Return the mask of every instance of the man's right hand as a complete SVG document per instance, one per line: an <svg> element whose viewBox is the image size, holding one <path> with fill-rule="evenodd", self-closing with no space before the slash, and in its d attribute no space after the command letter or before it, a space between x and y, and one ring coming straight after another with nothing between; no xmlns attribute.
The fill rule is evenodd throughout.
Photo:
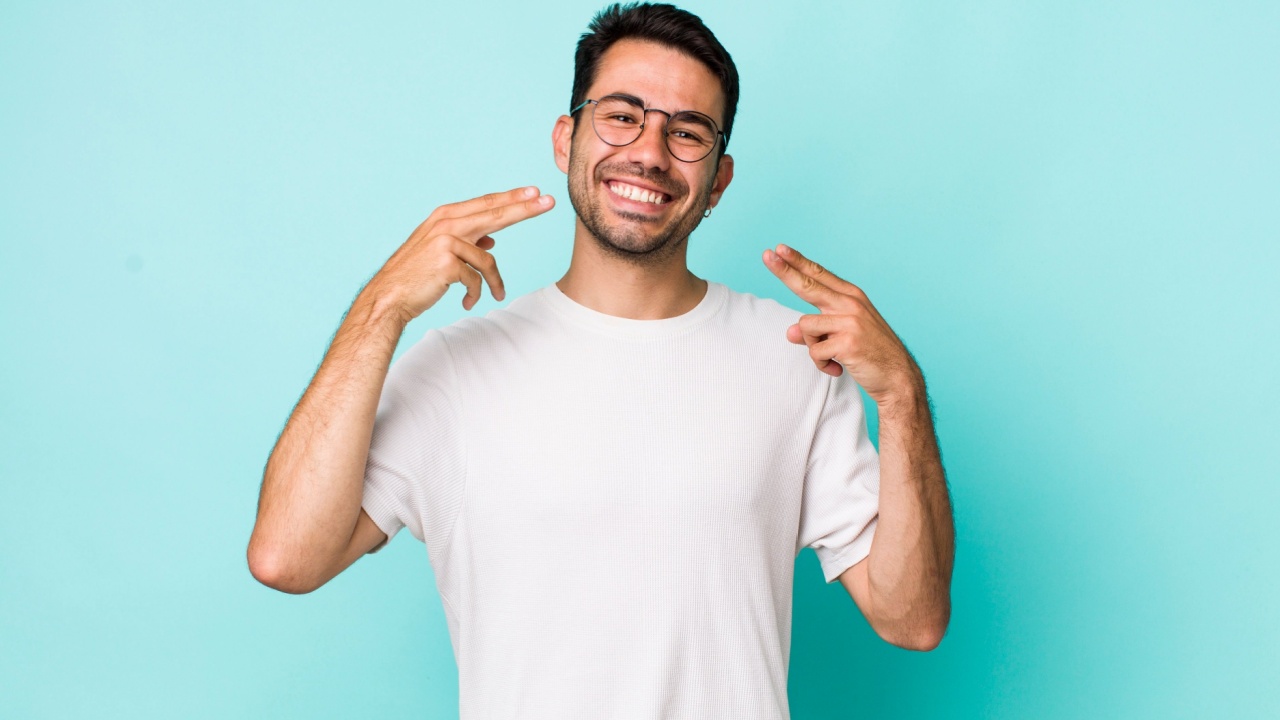
<svg viewBox="0 0 1280 720"><path fill-rule="evenodd" d="M251 572L261 583L285 592L305 593L321 586L386 537L362 509L362 487L379 400L391 359L405 325L439 300L452 282L462 282L469 288L462 305L469 311L480 298L482 274L498 301L506 297L494 258L487 252L495 243L488 234L551 209L555 202L548 196L538 197L538 188L526 187L440 207L423 222L364 287L342 321L319 368L279 436L265 468L256 521L246 554Z"/></svg>
<svg viewBox="0 0 1280 720"><path fill-rule="evenodd" d="M440 206L419 226L367 284L365 290L378 304L388 303L406 324L438 302L453 282L462 282L468 289L462 301L464 309L469 310L481 299L481 276L489 285L494 298L500 301L506 296L494 257L488 252L496 242L488 234L545 212L555 205L550 195L539 196L537 187L522 187L457 203Z"/></svg>

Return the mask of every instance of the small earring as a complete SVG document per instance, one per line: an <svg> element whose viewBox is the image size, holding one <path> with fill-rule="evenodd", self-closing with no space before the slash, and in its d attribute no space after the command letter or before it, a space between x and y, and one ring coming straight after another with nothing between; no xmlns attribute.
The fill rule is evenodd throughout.
<svg viewBox="0 0 1280 720"><path fill-rule="evenodd" d="M706 218L710 217L712 210L712 206L709 205L705 211L704 212L703 217Z"/></svg>

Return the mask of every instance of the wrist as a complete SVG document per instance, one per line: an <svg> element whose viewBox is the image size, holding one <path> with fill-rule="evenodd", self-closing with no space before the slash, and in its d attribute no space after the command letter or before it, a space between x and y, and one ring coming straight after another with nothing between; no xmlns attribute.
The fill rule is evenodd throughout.
<svg viewBox="0 0 1280 720"><path fill-rule="evenodd" d="M413 318L403 307L392 294L380 291L376 286L368 285L360 292L353 304L348 316L356 318L365 323L382 326L392 326L401 331Z"/></svg>
<svg viewBox="0 0 1280 720"><path fill-rule="evenodd" d="M900 380L891 391L876 399L878 415L882 422L915 417L922 413L928 414L927 392L923 378L917 374Z"/></svg>

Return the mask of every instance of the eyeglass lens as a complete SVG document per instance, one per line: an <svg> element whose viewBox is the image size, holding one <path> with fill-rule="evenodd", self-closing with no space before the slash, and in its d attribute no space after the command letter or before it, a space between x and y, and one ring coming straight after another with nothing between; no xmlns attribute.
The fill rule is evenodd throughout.
<svg viewBox="0 0 1280 720"><path fill-rule="evenodd" d="M718 137L715 124L707 115L693 111L682 111L673 115L666 123L666 140L669 151L677 158L689 162L700 160L710 153ZM611 145L620 146L634 142L641 134L644 121L643 109L628 99L606 96L593 105L593 125L600 139Z"/></svg>

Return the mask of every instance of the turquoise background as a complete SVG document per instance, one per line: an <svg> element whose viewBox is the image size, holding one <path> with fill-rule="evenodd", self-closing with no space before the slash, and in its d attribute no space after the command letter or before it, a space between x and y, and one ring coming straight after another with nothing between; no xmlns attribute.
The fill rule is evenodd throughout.
<svg viewBox="0 0 1280 720"><path fill-rule="evenodd" d="M744 82L734 139L737 176L716 213L693 236L689 263L697 274L807 310L759 261L762 249L785 240L864 288L914 353L927 374L955 507L958 540L951 629L935 652L913 653L879 641L839 584L825 585L811 550L798 558L790 689L794 718L1255 718L1280 716L1277 530L1280 181L1280 6L1274 3L757 4L689 2L733 53ZM496 251L511 298L558 280L569 262L573 215L550 149L551 124L569 103L573 47L597 3L506 4L86 3L6 2L0 9L0 699L4 718L456 717L456 673L444 618L423 547L406 534L311 595L289 596L255 583L244 562L264 461L356 291L437 204L535 183L561 201L552 213L499 233ZM407 330L401 352L427 330L464 316L459 286ZM473 315L499 306L487 294Z"/></svg>

